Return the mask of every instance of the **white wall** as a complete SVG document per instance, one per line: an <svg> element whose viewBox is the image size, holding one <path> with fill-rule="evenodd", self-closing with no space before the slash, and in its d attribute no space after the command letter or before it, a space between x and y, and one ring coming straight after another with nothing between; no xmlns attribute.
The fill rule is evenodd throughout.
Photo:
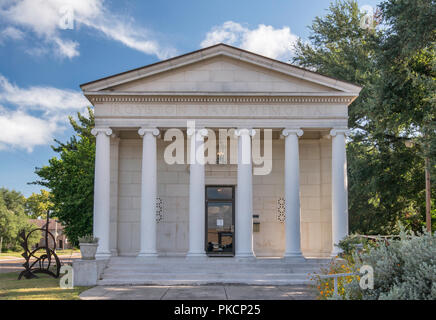
<svg viewBox="0 0 436 320"><path fill-rule="evenodd" d="M331 139L300 139L301 228L302 248L304 256L328 256L331 250ZM158 196L163 200L163 220L157 224L157 246L159 254L184 255L188 249L189 185L189 165L167 165L163 159L164 149L168 143L158 138ZM260 232L253 233L254 251L257 256L280 256L284 253L285 235L284 224L278 220L278 199L284 195L284 140L276 138L273 142L273 165L271 174L263 176L253 176L253 213L259 215L260 225ZM121 139L119 145L118 206L118 254L123 255L136 255L139 249L140 188L142 143L141 139ZM206 165L206 184L223 184L236 185L236 165ZM112 183L114 191L116 182L113 178Z"/></svg>

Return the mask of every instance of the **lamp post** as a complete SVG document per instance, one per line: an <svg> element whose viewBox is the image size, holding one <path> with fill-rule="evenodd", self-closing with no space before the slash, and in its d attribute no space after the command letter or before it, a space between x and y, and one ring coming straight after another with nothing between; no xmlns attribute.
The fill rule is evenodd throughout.
<svg viewBox="0 0 436 320"><path fill-rule="evenodd" d="M428 232L432 232L431 215L431 198L430 177L430 162L428 157L425 157L425 177L426 199L426 228ZM407 140L406 139L405 144L407 148L411 148L413 147L415 143L411 140Z"/></svg>

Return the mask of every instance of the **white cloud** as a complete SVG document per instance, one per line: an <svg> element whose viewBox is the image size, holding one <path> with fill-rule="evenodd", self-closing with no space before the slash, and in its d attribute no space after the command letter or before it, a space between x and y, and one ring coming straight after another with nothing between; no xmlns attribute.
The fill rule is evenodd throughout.
<svg viewBox="0 0 436 320"><path fill-rule="evenodd" d="M157 41L152 39L149 31L136 25L131 22L125 21L110 14L101 14L97 19L80 20L83 24L100 31L101 32L108 37L121 43L128 47L147 54L151 54L156 56L160 59L166 59L176 54L176 49L169 47L162 47Z"/></svg>
<svg viewBox="0 0 436 320"><path fill-rule="evenodd" d="M54 134L64 129L67 121L67 116L77 111L81 111L90 104L80 92L49 87L35 86L27 88L22 88L9 82L8 79L0 74L0 103L10 105L11 109L0 106L0 149L14 148L19 149L24 149L31 152L35 146L48 144L52 142Z"/></svg>
<svg viewBox="0 0 436 320"><path fill-rule="evenodd" d="M43 111L46 114L53 114L62 113L66 110L81 110L90 103L87 100L80 92L66 89L60 89L52 87L34 86L27 88L21 88L9 82L5 77L0 74L0 102L9 102L21 108L24 108Z"/></svg>
<svg viewBox="0 0 436 320"><path fill-rule="evenodd" d="M32 152L33 148L38 145L44 145L51 142L53 134L58 130L57 123L49 120L50 119L41 119L30 115L20 110L10 110L0 107L0 150L4 150L10 147L27 150L28 152Z"/></svg>
<svg viewBox="0 0 436 320"><path fill-rule="evenodd" d="M6 21L24 30L33 32L47 43L56 54L62 57L72 58L79 55L79 43L65 38L67 32L61 30L67 20L71 18L75 29L85 26L97 31L111 39L119 42L131 48L147 54L154 55L161 59L167 58L175 54L175 50L169 47L163 47L151 36L149 31L137 25L132 19L128 20L112 13L105 7L104 0L20 0L14 1L2 0L0 4L0 16Z"/></svg>
<svg viewBox="0 0 436 320"><path fill-rule="evenodd" d="M222 25L213 27L206 35L205 39L200 43L201 47L205 47L220 43L225 43L275 59L287 60L291 57L293 47L298 39L297 35L292 34L289 27L284 27L280 29L275 29L274 27L261 24L254 29L250 29L236 22L230 21L226 21Z"/></svg>
<svg viewBox="0 0 436 320"><path fill-rule="evenodd" d="M13 27L8 27L0 31L0 42L5 39L20 40L24 38L24 33L18 29Z"/></svg>
<svg viewBox="0 0 436 320"><path fill-rule="evenodd" d="M64 56L70 58L70 59L76 56L79 56L80 54L78 50L79 43L69 40L64 40L60 38L56 37L53 40L57 47L57 48L56 52L62 57Z"/></svg>

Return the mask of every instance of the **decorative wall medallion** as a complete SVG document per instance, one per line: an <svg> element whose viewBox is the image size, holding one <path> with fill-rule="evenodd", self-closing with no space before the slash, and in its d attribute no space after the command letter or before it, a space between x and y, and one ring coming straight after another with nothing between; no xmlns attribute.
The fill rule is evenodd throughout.
<svg viewBox="0 0 436 320"><path fill-rule="evenodd" d="M163 221L163 202L161 198L159 197L157 197L156 200L156 222L158 223Z"/></svg>
<svg viewBox="0 0 436 320"><path fill-rule="evenodd" d="M285 221L285 199L282 197L280 197L277 202L277 220L282 223L286 222Z"/></svg>

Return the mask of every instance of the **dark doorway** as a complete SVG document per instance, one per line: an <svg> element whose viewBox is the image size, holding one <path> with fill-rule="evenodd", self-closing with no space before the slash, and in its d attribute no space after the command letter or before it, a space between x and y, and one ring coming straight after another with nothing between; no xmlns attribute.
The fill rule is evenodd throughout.
<svg viewBox="0 0 436 320"><path fill-rule="evenodd" d="M234 231L235 209L235 190L234 186L206 186L206 207L206 233L206 253L210 256L234 256Z"/></svg>

